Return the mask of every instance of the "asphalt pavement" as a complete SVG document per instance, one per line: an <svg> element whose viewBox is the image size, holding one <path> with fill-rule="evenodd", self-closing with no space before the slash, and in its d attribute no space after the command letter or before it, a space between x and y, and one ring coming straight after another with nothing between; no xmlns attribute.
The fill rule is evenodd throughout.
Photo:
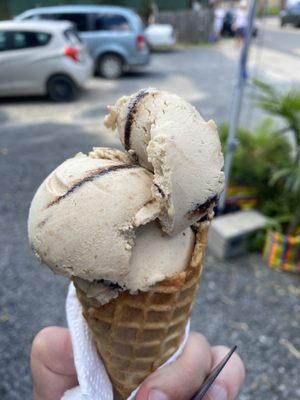
<svg viewBox="0 0 300 400"><path fill-rule="evenodd" d="M291 25L287 25L283 27L280 27L280 21L279 17L273 17L269 18L265 18L260 21L259 28L259 33L258 40L261 40L261 44L265 47L282 52L283 53L294 56L299 58L300 54L300 28L297 28Z"/></svg>
<svg viewBox="0 0 300 400"><path fill-rule="evenodd" d="M128 74L119 81L104 81L95 77L91 82L89 88L76 103L64 105L53 104L42 98L20 98L12 100L2 100L0 104L0 182L1 186L0 205L0 277L0 400L22 400L32 398L29 368L29 356L32 339L41 328L48 325L65 325L64 303L68 282L37 263L27 243L27 215L31 199L38 186L51 170L68 157L79 151L87 152L93 146L119 146L118 141L101 126L106 104L111 104L121 95L133 92L142 87L154 86L174 91L194 103L206 118L213 118L220 122L227 119L236 66L236 58L214 47L195 47L180 51L154 54L152 64L143 71ZM257 399L280 400L289 398L294 400L300 399L299 372L300 327L299 276L272 271L265 266L259 255L250 255L226 263L220 262L208 255L203 280L192 318L192 327L204 333L212 344L237 345L247 367L247 381L239 399L244 400Z"/></svg>

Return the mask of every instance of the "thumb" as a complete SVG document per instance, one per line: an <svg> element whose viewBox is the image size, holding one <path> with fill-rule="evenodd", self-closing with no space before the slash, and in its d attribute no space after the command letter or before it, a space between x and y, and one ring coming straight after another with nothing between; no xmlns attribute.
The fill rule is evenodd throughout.
<svg viewBox="0 0 300 400"><path fill-rule="evenodd" d="M143 382L135 400L188 400L192 398L211 369L212 363L212 357L210 347L206 339L200 334L193 332L190 335L186 345L182 354L175 362L154 372Z"/></svg>
<svg viewBox="0 0 300 400"><path fill-rule="evenodd" d="M31 356L31 369L33 381L34 400L56 400L60 399L65 391L77 385L77 378L73 355L72 346L70 335L67 329L58 327L47 327L38 333L33 342Z"/></svg>
<svg viewBox="0 0 300 400"><path fill-rule="evenodd" d="M245 370L244 365L240 357L235 353L234 353L222 371L213 384L204 398L204 400L232 400L236 399L244 381L245 377ZM211 348L212 354L212 360L213 368L218 365L229 352L229 348L222 346L215 346Z"/></svg>

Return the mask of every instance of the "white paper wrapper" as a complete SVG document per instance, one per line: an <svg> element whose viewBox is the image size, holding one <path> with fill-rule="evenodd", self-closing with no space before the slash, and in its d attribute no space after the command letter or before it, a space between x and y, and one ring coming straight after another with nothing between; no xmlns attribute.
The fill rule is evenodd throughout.
<svg viewBox="0 0 300 400"><path fill-rule="evenodd" d="M66 304L67 320L71 336L74 354L75 365L78 377L79 386L65 392L61 400L113 400L113 391L111 383L104 366L97 352L90 333L89 332L87 324L82 315L82 311L80 303L76 295L74 285L70 283ZM185 335L179 348L160 368L176 360L182 352L188 337L190 329L190 321L188 321L185 331ZM130 396L127 400L133 400L138 390L138 387Z"/></svg>

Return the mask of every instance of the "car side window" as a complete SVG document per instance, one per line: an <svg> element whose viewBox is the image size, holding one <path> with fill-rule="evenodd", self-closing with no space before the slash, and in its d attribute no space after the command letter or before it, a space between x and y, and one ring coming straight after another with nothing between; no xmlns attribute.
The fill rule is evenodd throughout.
<svg viewBox="0 0 300 400"><path fill-rule="evenodd" d="M26 18L22 18L22 20L27 21L27 20L31 20L38 19L38 15L30 15L28 16L24 17Z"/></svg>
<svg viewBox="0 0 300 400"><path fill-rule="evenodd" d="M12 47L15 49L20 49L28 47L26 44L26 32L12 32Z"/></svg>
<svg viewBox="0 0 300 400"><path fill-rule="evenodd" d="M83 13L63 13L61 14L56 14L54 18L53 19L69 21L73 23L76 27L79 32L84 32L89 30L88 23L88 15Z"/></svg>
<svg viewBox="0 0 300 400"><path fill-rule="evenodd" d="M36 18L34 19L43 20L54 20L58 19L57 15L55 14L49 13L51 14L36 14L35 16Z"/></svg>
<svg viewBox="0 0 300 400"><path fill-rule="evenodd" d="M9 40L8 32L2 31L0 31L0 51L4 51L9 50L10 47Z"/></svg>
<svg viewBox="0 0 300 400"><path fill-rule="evenodd" d="M50 40L51 36L50 34L42 32L37 32L36 35L38 45L43 46L48 44Z"/></svg>
<svg viewBox="0 0 300 400"><path fill-rule="evenodd" d="M16 31L12 31L14 32L10 32L11 40L11 45L10 49L16 50L19 49L23 49L41 46L43 46L49 43L51 36L49 33L40 32Z"/></svg>
<svg viewBox="0 0 300 400"><path fill-rule="evenodd" d="M96 14L94 22L95 26L95 30L106 31L130 31L130 27L128 21L124 16L116 14Z"/></svg>

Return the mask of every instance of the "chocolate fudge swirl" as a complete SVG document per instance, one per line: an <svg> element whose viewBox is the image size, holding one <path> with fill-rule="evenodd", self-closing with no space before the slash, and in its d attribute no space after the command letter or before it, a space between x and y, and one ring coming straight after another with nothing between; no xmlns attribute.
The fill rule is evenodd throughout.
<svg viewBox="0 0 300 400"><path fill-rule="evenodd" d="M137 107L141 100L149 93L147 89L141 89L136 95L129 103L127 116L124 131L124 139L125 149L128 151L130 148L130 140L132 125L135 119L135 115L137 111Z"/></svg>

